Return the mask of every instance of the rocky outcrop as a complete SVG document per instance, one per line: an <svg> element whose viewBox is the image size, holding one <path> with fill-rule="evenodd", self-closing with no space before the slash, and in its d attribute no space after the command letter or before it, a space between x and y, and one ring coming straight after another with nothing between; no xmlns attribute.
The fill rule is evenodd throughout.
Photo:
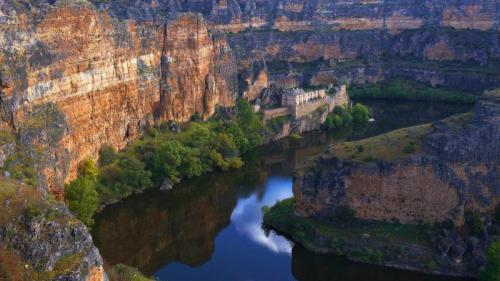
<svg viewBox="0 0 500 281"><path fill-rule="evenodd" d="M321 160L311 169L296 177L294 181L295 207L297 214L304 216L334 216L336 212L345 208L352 210L357 218L384 221L398 221L404 223L432 223L450 220L458 226L463 225L465 211L492 212L500 201L499 165L500 114L499 91L486 94L475 108L472 114L460 117L454 117L437 122L427 129L423 126L418 128L424 133L416 137L409 131L396 131L388 135L392 139L384 139L384 135L362 141L350 143L340 148L333 147L331 152L333 156ZM401 151L398 142L391 142L395 137L405 140L405 152ZM360 159L355 155L363 153L371 154ZM391 146L390 151L383 151L383 146ZM404 156L414 151L414 155Z"/></svg>
<svg viewBox="0 0 500 281"><path fill-rule="evenodd" d="M0 265L0 276L7 276L7 280L60 280L83 281L107 281L107 276L103 269L103 261L86 227L74 217L63 203L45 200L43 194L39 193L32 187L12 182L8 179L2 178L3 195L0 201L1 214L0 219L0 238L3 254L0 258L0 264L4 263L9 264L5 267Z"/></svg>

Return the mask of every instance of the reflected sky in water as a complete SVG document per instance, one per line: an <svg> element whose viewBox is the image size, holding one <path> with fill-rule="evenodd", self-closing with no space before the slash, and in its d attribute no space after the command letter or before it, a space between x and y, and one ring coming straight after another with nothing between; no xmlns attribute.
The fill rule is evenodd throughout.
<svg viewBox="0 0 500 281"><path fill-rule="evenodd" d="M240 199L231 217L231 221L240 235L245 235L257 244L264 247L277 254L282 253L291 255L292 246L290 242L282 236L272 232L267 235L262 228L263 219L261 210L263 206L273 206L276 202L293 196L292 189L291 190L292 182L291 178L285 178L271 177L268 182L266 189L267 191L263 198L258 198L258 194L254 194L250 197L245 199Z"/></svg>
<svg viewBox="0 0 500 281"><path fill-rule="evenodd" d="M270 280L281 281L295 280L292 274L290 259L293 245L287 239L272 232L267 235L262 228L262 207L273 205L277 201L292 197L292 177L276 177L272 176L267 179L264 190L256 191L249 196L239 198L236 206L231 216L231 224L219 233L216 239L216 248L210 260L198 267L192 267L174 262L156 272L155 277L162 281L196 281L200 280L209 281L219 281L223 280L244 281Z"/></svg>

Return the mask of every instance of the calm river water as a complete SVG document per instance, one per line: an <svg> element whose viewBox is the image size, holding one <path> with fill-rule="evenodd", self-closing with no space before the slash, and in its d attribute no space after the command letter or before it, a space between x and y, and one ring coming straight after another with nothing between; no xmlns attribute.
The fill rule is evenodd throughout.
<svg viewBox="0 0 500 281"><path fill-rule="evenodd" d="M223 173L216 173L183 182L170 191L161 191L152 189L105 208L96 218L96 224L93 231L95 241L106 262L111 265L120 263L135 267L145 274L162 281L282 281L296 280L307 281L365 281L412 281L449 280L453 279L350 262L342 257L314 254L274 233L266 233L261 226L262 220L261 207L292 196L292 172L309 158L323 153L329 144L346 139L360 139L403 127L434 121L456 113L468 111L471 106L417 102L362 101L370 107L376 121L360 132L344 132L334 135L315 132L307 134L298 140L288 139L262 147L246 157L244 169Z"/></svg>

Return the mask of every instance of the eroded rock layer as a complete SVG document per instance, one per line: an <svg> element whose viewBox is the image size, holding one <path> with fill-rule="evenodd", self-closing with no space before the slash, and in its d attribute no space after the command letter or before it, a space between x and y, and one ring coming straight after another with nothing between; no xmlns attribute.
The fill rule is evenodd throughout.
<svg viewBox="0 0 500 281"><path fill-rule="evenodd" d="M334 216L345 208L352 210L355 216L362 219L385 221L398 221L404 223L432 223L452 220L457 226L464 224L464 213L468 211L492 212L500 201L499 163L500 131L500 96L498 92L487 94L474 110L471 119L451 119L433 124L429 134L423 138L423 151L414 155L391 161L380 159L366 163L338 158L333 149L333 155L319 161L314 167L294 179L295 210L297 214L304 216ZM401 153L393 146L391 154ZM358 152L364 149L358 146Z"/></svg>
<svg viewBox="0 0 500 281"><path fill-rule="evenodd" d="M236 69L233 58L223 34L211 35L200 15L181 15L165 23L149 21L139 22L133 20L119 21L111 17L105 12L96 11L92 6L52 6L28 11L41 14L31 15L6 5L2 11L5 23L0 28L0 73L2 88L2 103L4 118L18 128L22 127L26 113L38 105L54 103L66 117L67 129L59 145L68 153L69 167L60 167L62 180L74 178L79 163L86 158L96 158L102 145L109 144L119 150L137 137L141 130L159 120L188 121L196 112L206 118L213 114L216 106L228 106L234 103L236 91Z"/></svg>

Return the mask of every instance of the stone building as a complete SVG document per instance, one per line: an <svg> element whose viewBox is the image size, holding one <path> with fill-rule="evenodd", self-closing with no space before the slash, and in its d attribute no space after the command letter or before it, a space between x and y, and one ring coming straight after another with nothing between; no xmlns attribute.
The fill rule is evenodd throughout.
<svg viewBox="0 0 500 281"><path fill-rule="evenodd" d="M325 98L326 94L325 89L311 91L307 92L300 88L296 88L291 90L282 97L282 105L286 107L293 107L305 104L309 102L320 100Z"/></svg>

